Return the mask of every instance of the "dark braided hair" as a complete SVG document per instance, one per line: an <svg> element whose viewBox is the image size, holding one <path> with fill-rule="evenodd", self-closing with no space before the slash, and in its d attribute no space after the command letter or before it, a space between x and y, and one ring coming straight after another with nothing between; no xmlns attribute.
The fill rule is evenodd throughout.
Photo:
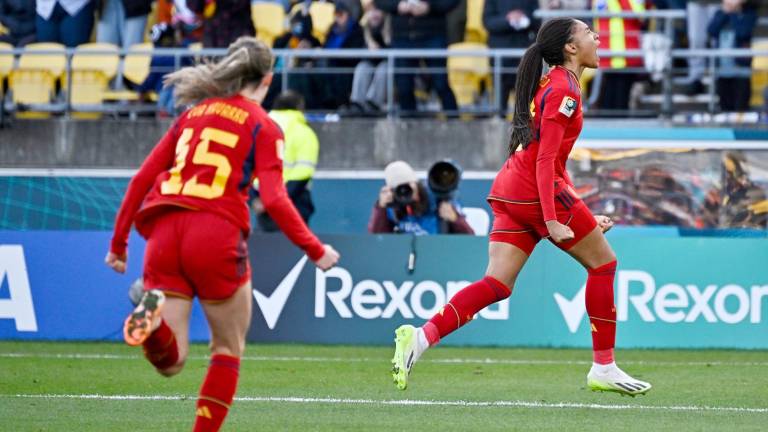
<svg viewBox="0 0 768 432"><path fill-rule="evenodd" d="M538 31L536 42L527 49L518 67L517 77L515 108L509 145L509 155L513 154L519 146L527 147L532 138L530 106L536 93L543 69L542 60L547 62L550 66L561 65L565 62L564 46L572 40L572 29L576 22L573 18L557 18L546 22Z"/></svg>

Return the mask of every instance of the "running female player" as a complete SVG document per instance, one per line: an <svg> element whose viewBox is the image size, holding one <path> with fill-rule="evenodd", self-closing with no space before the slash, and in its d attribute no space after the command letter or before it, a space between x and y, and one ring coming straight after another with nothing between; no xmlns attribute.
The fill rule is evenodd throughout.
<svg viewBox="0 0 768 432"><path fill-rule="evenodd" d="M603 233L612 227L612 221L604 216L594 216L576 194L565 167L568 156L582 128L582 117L579 78L585 67L598 67L598 36L583 22L569 18L548 20L539 31L536 41L526 52L519 66L516 107L509 149L510 156L496 177L488 199L494 213L493 229L490 235L489 264L485 277L458 292L442 310L420 328L404 325L396 330L396 349L393 361L393 377L398 388L405 389L411 368L425 350L472 319L474 315L487 306L510 296L516 277L539 240L547 238L587 268L586 306L591 324L593 345L593 365L587 376L588 385L592 390L612 391L632 395L644 393L651 388L650 384L630 377L616 366L613 355L616 321L613 292L616 258ZM553 68L542 78L542 59Z"/></svg>
<svg viewBox="0 0 768 432"><path fill-rule="evenodd" d="M146 290L140 303L124 322L124 339L130 346L142 345L146 357L162 375L173 376L182 370L188 351L189 319L193 296L199 297L210 328L211 361L197 401L194 431L217 431L225 419L236 390L240 361L251 316L251 279L246 238L250 230L247 191L255 176L259 179L261 199L267 211L286 235L322 269L328 269L337 263L339 255L330 245L323 245L307 227L289 199L282 181L282 132L260 106L271 84L273 55L267 46L251 37L242 37L230 46L227 56L217 63L185 68L170 75L166 82L175 86L177 100L183 104L196 104L181 116L154 148L130 183L117 217L110 250L106 258L107 265L121 273L126 269L128 235L132 223L147 240L143 277Z"/></svg>

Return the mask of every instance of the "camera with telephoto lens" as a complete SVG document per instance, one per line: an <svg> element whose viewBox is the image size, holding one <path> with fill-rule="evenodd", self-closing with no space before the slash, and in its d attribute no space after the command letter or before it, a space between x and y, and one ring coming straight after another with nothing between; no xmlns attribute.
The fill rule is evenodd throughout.
<svg viewBox="0 0 768 432"><path fill-rule="evenodd" d="M461 178L461 167L452 160L446 159L437 162L429 169L427 178L429 187L438 202L454 200Z"/></svg>
<svg viewBox="0 0 768 432"><path fill-rule="evenodd" d="M414 202L414 191L410 183L404 183L399 185L393 189L393 204L404 207L410 205Z"/></svg>

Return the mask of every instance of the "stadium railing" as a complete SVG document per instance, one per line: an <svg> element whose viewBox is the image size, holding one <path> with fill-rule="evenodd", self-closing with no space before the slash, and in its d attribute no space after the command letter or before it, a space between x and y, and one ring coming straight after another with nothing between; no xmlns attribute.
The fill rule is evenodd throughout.
<svg viewBox="0 0 768 432"><path fill-rule="evenodd" d="M387 82L386 115L391 118L399 116L395 101L395 75L401 73L448 73L447 69L412 69L396 67L395 60L409 58L442 58L457 57L484 58L492 60L490 67L490 90L486 96L488 101L477 106L463 106L457 114L464 113L487 115L498 114L502 74L516 70L502 67L501 59L522 57L525 49L484 49L472 50L456 49L366 50L275 50L278 66L274 72L280 75L283 90L289 87L289 78L298 74L352 74L354 69L317 66L306 68L284 67L297 58L321 60L353 58L387 60ZM709 49L703 50L669 49L669 60L663 70L662 88L660 110L631 110L627 113L620 113L630 116L670 116L675 110L673 79L675 73L680 71L672 68L673 60L694 57L706 57L709 61L709 71L712 82L717 75L718 66L715 59L730 57L768 57L768 49ZM65 78L61 82L62 90L53 103L21 106L12 103L7 96L8 92L3 93L3 102L0 106L9 111L25 110L63 113L68 117L74 112L129 113L134 116L138 113L156 110L156 105L131 101L135 97L126 97L116 103L107 103L72 106L71 80ZM588 11L547 11L539 10L534 15L543 19L565 16L586 18L605 17L618 17L661 20L666 37L671 39L674 21L685 18L685 12L677 10L651 11L639 13L611 13ZM151 50L151 56L166 56L174 58L174 69L181 67L183 58L214 58L225 54L227 49L172 49L164 48ZM80 56L113 54L113 51L65 49L66 65L64 77L72 76L72 59L75 54ZM615 52L602 49L598 52L602 56L618 56L630 58L644 57L646 53L643 49ZM113 86L118 90L123 90L124 62L126 55L136 52L118 49L121 67ZM707 111L713 114L716 110L715 86L710 84ZM0 55L12 54L17 57L25 52L24 48L0 49ZM626 68L612 72L634 73L646 72L645 68ZM36 54L61 54L61 52L39 50Z"/></svg>

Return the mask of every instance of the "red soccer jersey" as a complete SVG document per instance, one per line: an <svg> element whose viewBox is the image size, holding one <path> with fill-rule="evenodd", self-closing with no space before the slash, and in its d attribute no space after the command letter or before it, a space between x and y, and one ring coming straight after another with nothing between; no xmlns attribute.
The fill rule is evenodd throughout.
<svg viewBox="0 0 768 432"><path fill-rule="evenodd" d="M566 171L566 161L582 128L583 120L579 83L573 73L558 65L540 80L539 88L531 105L533 139L525 149L516 152L510 157L497 175L489 195L510 201L519 201L527 203L539 201L545 221L556 219L554 200L556 182L564 181L572 187L572 183Z"/></svg>
<svg viewBox="0 0 768 432"><path fill-rule="evenodd" d="M221 215L237 226L247 235L250 231L250 217L247 202L248 189L256 176L260 182L260 195L266 210L285 234L315 261L325 253L323 245L306 226L287 195L282 178L282 155L284 142L282 132L259 105L237 94L233 97L208 99L183 113L152 151L131 181L117 216L111 250L119 255L125 252L131 224L135 221L137 230L146 237L146 223L154 214L176 207L211 212Z"/></svg>

